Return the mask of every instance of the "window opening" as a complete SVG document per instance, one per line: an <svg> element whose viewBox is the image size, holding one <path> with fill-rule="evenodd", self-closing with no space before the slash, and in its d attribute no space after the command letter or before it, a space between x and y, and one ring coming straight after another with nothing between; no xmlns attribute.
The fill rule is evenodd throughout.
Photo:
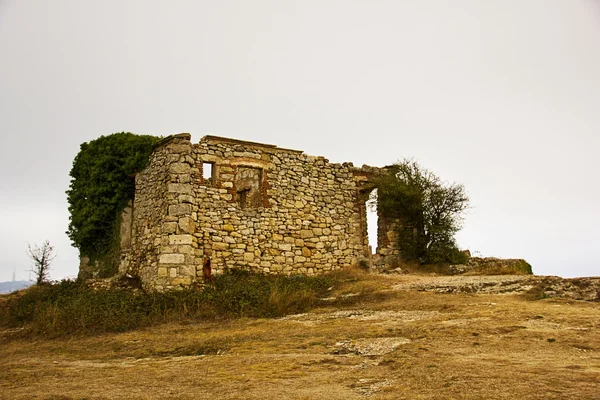
<svg viewBox="0 0 600 400"><path fill-rule="evenodd" d="M262 169L254 167L244 166L238 166L235 173L234 184L234 188L236 188L237 198L239 204L241 208L253 209L257 209L263 206L263 182L262 180L263 176Z"/></svg>
<svg viewBox="0 0 600 400"><path fill-rule="evenodd" d="M250 191L250 189L244 189L238 191L238 202L241 208L244 209L246 208L247 204L247 200L248 194Z"/></svg>
<svg viewBox="0 0 600 400"><path fill-rule="evenodd" d="M366 203L367 221L367 233L369 246L371 247L373 253L375 253L378 247L378 236L379 232L378 227L379 223L378 219L377 200L378 198L377 193L377 189L374 189L370 194L368 199Z"/></svg>
<svg viewBox="0 0 600 400"><path fill-rule="evenodd" d="M204 162L203 165L203 180L205 184L213 185L215 180L214 177L214 173L215 169L214 167L214 163L208 162Z"/></svg>

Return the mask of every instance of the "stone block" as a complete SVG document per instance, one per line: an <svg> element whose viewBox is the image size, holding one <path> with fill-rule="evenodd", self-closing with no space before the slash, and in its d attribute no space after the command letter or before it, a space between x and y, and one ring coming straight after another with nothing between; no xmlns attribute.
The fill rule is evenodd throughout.
<svg viewBox="0 0 600 400"><path fill-rule="evenodd" d="M194 250L192 246L188 245L179 245L178 248L178 253L180 253L186 255L192 255L194 254Z"/></svg>
<svg viewBox="0 0 600 400"><path fill-rule="evenodd" d="M314 234L312 230L301 230L300 232L300 236L302 239L311 238L315 235Z"/></svg>
<svg viewBox="0 0 600 400"><path fill-rule="evenodd" d="M228 250L229 248L229 244L221 242L213 242L212 246L213 250L218 251Z"/></svg>
<svg viewBox="0 0 600 400"><path fill-rule="evenodd" d="M174 183L169 183L168 186L168 192L172 193L176 193L190 195L192 194L192 185L190 184Z"/></svg>
<svg viewBox="0 0 600 400"><path fill-rule="evenodd" d="M186 257L182 254L161 254L159 257L159 263L162 264L180 264L184 262Z"/></svg>
<svg viewBox="0 0 600 400"><path fill-rule="evenodd" d="M177 174L186 174L190 172L190 165L186 163L171 163L169 167L169 172Z"/></svg>
<svg viewBox="0 0 600 400"><path fill-rule="evenodd" d="M192 179L191 176L191 174L179 174L178 177L178 182L181 183L190 183Z"/></svg>
<svg viewBox="0 0 600 400"><path fill-rule="evenodd" d="M279 243L279 249L283 251L291 251L292 245L289 243Z"/></svg>
<svg viewBox="0 0 600 400"><path fill-rule="evenodd" d="M223 225L223 230L226 231L230 232L235 230L235 229L232 225L228 224L224 224L226 225Z"/></svg>
<svg viewBox="0 0 600 400"><path fill-rule="evenodd" d="M192 208L191 204L180 204L178 205L170 205L168 208L168 214L172 216L189 216L191 213Z"/></svg>
<svg viewBox="0 0 600 400"><path fill-rule="evenodd" d="M174 286L178 286L180 285L185 286L189 286L191 283L191 277L189 276L186 276L182 277L176 278L171 281L171 284Z"/></svg>
<svg viewBox="0 0 600 400"><path fill-rule="evenodd" d="M255 254L251 252L245 252L243 258L244 256L244 261L251 262L254 260Z"/></svg>
<svg viewBox="0 0 600 400"><path fill-rule="evenodd" d="M280 263L278 264L282 264L285 263L285 259L286 260L284 256L275 256L274 258L275 262Z"/></svg>
<svg viewBox="0 0 600 400"><path fill-rule="evenodd" d="M272 264L270 268L273 271L278 272L283 270L283 267L279 264Z"/></svg>
<svg viewBox="0 0 600 400"><path fill-rule="evenodd" d="M193 234L195 231L195 224L192 218L190 217L183 217L179 219L178 224L180 231L183 233Z"/></svg>
<svg viewBox="0 0 600 400"><path fill-rule="evenodd" d="M188 245L193 243L193 236L189 234L183 234L181 235L170 235L169 238L169 243L172 245L177 245L181 244Z"/></svg>
<svg viewBox="0 0 600 400"><path fill-rule="evenodd" d="M272 234L272 239L273 241L277 241L278 242L283 240L283 236L279 234L275 233Z"/></svg>
<svg viewBox="0 0 600 400"><path fill-rule="evenodd" d="M170 233L176 233L177 227L177 223L173 222L167 222L162 224L162 232L165 233L169 234Z"/></svg>
<svg viewBox="0 0 600 400"><path fill-rule="evenodd" d="M191 204L195 203L195 199L192 195L180 194L178 197L178 199L180 203L191 203Z"/></svg>
<svg viewBox="0 0 600 400"><path fill-rule="evenodd" d="M186 144L176 144L172 143L168 145L168 150L173 153L182 154L186 154L191 152L192 148L190 143Z"/></svg>

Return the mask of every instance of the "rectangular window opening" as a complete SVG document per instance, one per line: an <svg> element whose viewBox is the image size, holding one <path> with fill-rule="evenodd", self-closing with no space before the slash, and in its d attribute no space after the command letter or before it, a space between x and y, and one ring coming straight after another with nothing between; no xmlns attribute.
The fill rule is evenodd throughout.
<svg viewBox="0 0 600 400"><path fill-rule="evenodd" d="M240 206L240 208L245 209L247 205L247 197L250 190L249 189L246 189L238 191L238 202Z"/></svg>
<svg viewBox="0 0 600 400"><path fill-rule="evenodd" d="M203 162L202 167L202 175L204 183L209 185L213 185L215 180L214 177L215 168L214 167L214 163L210 162Z"/></svg>
<svg viewBox="0 0 600 400"><path fill-rule="evenodd" d="M263 206L263 172L261 168L259 168L248 166L238 166L235 171L235 173L233 185L236 190L238 203L241 209L257 209Z"/></svg>

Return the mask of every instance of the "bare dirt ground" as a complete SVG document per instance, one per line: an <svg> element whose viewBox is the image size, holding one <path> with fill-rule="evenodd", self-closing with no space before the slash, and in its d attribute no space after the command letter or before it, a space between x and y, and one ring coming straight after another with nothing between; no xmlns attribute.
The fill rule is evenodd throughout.
<svg viewBox="0 0 600 400"><path fill-rule="evenodd" d="M119 398L152 399L172 398L185 399L517 399L600 399L600 302L551 297L533 301L525 298L521 292L533 286L527 277L447 277L408 275L369 275L364 279L333 289L331 297L347 299L345 306L330 306L332 299L322 301L325 306L313 312L276 319L249 319L172 324L127 333L57 340L25 340L12 338L10 332L0 333L0 399L115 399Z"/></svg>

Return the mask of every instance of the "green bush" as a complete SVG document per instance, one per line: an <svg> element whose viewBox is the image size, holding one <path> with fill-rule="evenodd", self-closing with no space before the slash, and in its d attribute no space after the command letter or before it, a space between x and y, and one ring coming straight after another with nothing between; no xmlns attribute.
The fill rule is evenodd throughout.
<svg viewBox="0 0 600 400"><path fill-rule="evenodd" d="M332 282L331 278L298 276L288 277L274 277L238 271L216 276L214 284L204 290L190 289L160 293L128 290L108 290L92 289L83 284L66 280L58 283L34 286L19 297L13 297L5 302L0 313L0 324L9 327L25 327L24 333L52 337L75 334L92 334L124 331L165 322L193 319L251 317L276 317L291 313L302 312L317 304L319 298L325 295Z"/></svg>
<svg viewBox="0 0 600 400"><path fill-rule="evenodd" d="M397 244L405 261L416 261L429 264L449 263L458 264L466 261L466 256L459 251L454 237L461 227L463 213L468 207L468 195L461 184L444 182L434 174L414 161L405 160L387 168L387 173L376 177L372 181L372 187L377 189L377 209L385 218L397 221Z"/></svg>
<svg viewBox="0 0 600 400"><path fill-rule="evenodd" d="M138 135L123 132L106 136L81 144L79 152L75 158L70 172L71 180L69 189L66 193L69 205L70 219L67 233L73 244L83 254L89 256L93 263L97 258L104 269L100 272L100 276L110 276L116 272L118 256L120 214L129 200L133 199L134 191L134 174L144 168L155 145L160 138L146 135Z"/></svg>

